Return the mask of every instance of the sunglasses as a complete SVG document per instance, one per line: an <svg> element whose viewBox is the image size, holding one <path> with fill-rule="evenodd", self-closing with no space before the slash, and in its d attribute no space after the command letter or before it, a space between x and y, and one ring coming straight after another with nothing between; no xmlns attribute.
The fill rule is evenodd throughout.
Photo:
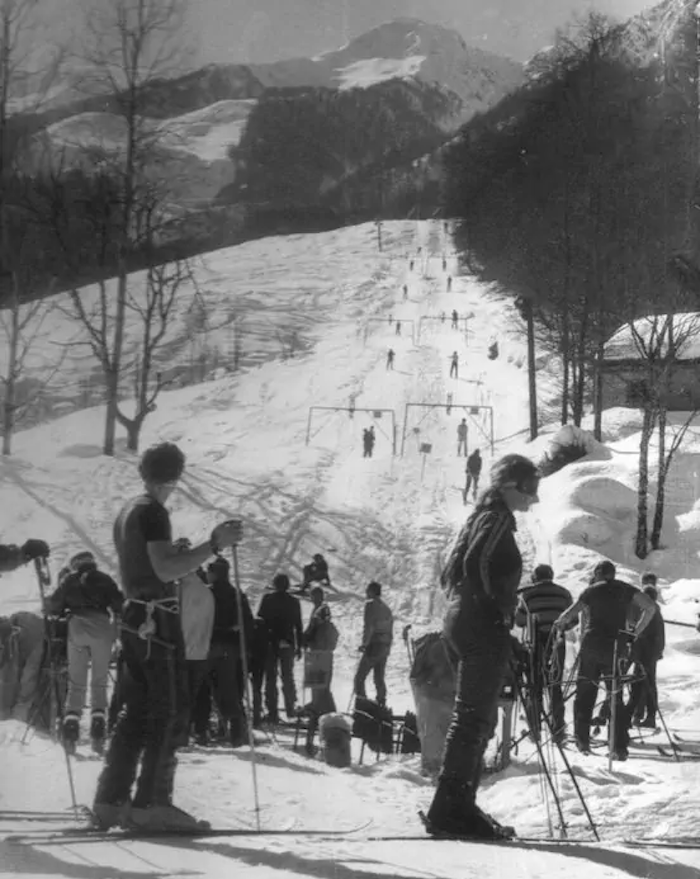
<svg viewBox="0 0 700 879"><path fill-rule="evenodd" d="M505 484L502 488L512 488L522 495L531 498L538 498L539 479L532 478L520 483L510 482Z"/></svg>

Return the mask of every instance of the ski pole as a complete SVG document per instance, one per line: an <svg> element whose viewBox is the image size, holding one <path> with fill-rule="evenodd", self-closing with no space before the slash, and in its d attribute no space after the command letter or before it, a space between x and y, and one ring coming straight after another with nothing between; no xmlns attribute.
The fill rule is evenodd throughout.
<svg viewBox="0 0 700 879"><path fill-rule="evenodd" d="M246 714L246 724L251 752L251 763L254 797L254 807L256 819L256 828L260 832L260 812L255 745L253 728L251 699L250 694L250 684L248 676L247 647L246 643L243 607L237 550L235 543L231 548L239 625L241 662L243 677L244 695Z"/></svg>
<svg viewBox="0 0 700 879"><path fill-rule="evenodd" d="M55 664L54 654L50 629L46 611L46 588L51 582L51 575L46 558L35 558L34 563L42 605L42 613L44 621L44 635L48 649L49 665L49 673L52 680L56 702L56 709L59 723L63 724L63 710L61 694ZM80 818L75 788L73 773L69 755L65 747L61 744L65 759L72 805L76 820Z"/></svg>
<svg viewBox="0 0 700 879"><path fill-rule="evenodd" d="M665 619L664 624L688 628L697 629L697 624L689 623L678 621L671 620Z"/></svg>

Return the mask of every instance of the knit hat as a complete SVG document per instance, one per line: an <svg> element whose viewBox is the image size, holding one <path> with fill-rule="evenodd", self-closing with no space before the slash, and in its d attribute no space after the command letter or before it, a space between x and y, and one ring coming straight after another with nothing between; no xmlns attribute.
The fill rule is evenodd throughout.
<svg viewBox="0 0 700 879"><path fill-rule="evenodd" d="M95 558L92 552L86 550L77 553L70 558L69 565L70 569L74 572L80 572L87 569L97 569L97 564Z"/></svg>
<svg viewBox="0 0 700 879"><path fill-rule="evenodd" d="M219 556L209 564L207 569L209 573L215 574L221 577L227 577L230 570L230 564L224 557Z"/></svg>

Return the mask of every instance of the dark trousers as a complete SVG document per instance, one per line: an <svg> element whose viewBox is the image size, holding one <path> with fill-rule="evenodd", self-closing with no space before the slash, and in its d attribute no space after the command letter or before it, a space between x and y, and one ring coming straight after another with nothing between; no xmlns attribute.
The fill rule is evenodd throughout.
<svg viewBox="0 0 700 879"><path fill-rule="evenodd" d="M458 367L456 363L452 362L450 367L450 371L449 376L450 378L454 376L456 379L458 376Z"/></svg>
<svg viewBox="0 0 700 879"><path fill-rule="evenodd" d="M167 805L171 802L176 764L176 746L181 736L179 726L185 714L183 708L186 698L185 672L182 644L175 642L168 647L141 639L136 635L123 630L121 636L124 666L123 679L123 704L98 783L95 802L119 804L128 800L141 759L141 768L133 801L134 807L144 808L150 805Z"/></svg>
<svg viewBox="0 0 700 879"><path fill-rule="evenodd" d="M297 697L296 688L294 680L294 648L290 646L284 647L272 644L268 652L265 673L265 697L268 714L274 717L278 716L278 697L277 682L278 670L281 677L284 703L286 712L288 716L294 715Z"/></svg>
<svg viewBox="0 0 700 879"><path fill-rule="evenodd" d="M188 740L190 728L194 720L199 694L207 677L208 669L208 660L186 660L185 664L186 678L185 700L181 708L182 716L178 724L180 736L178 747L185 746Z"/></svg>
<svg viewBox="0 0 700 879"><path fill-rule="evenodd" d="M239 738L245 732L245 713L243 705L241 662L238 645L212 645L209 663L213 684L213 693L216 704L221 715L228 727L232 738Z"/></svg>
<svg viewBox="0 0 700 879"><path fill-rule="evenodd" d="M192 729L195 735L199 736L206 735L209 730L212 706L212 687L209 675L207 674L201 684L196 694L192 708L191 721Z"/></svg>
<svg viewBox="0 0 700 879"><path fill-rule="evenodd" d="M468 496L470 490L473 485L473 496L475 499L478 490L479 474L474 474L468 471L466 477L465 496Z"/></svg>
<svg viewBox="0 0 700 879"><path fill-rule="evenodd" d="M631 685L631 694L628 709L631 718L646 718L655 722L658 710L657 665L657 659L644 658L635 662L633 669L633 675L635 679Z"/></svg>
<svg viewBox="0 0 700 879"><path fill-rule="evenodd" d="M457 659L457 691L452 717L446 739L440 778L468 786L472 795L476 793L479 783L484 753L497 724L499 699L504 681L509 671L511 653L510 634L506 627L472 617L456 638L446 625L445 633Z"/></svg>
<svg viewBox="0 0 700 879"><path fill-rule="evenodd" d="M458 438L458 447L457 456L461 456L462 452L464 452L465 457L467 452L466 443L466 439Z"/></svg>
<svg viewBox="0 0 700 879"><path fill-rule="evenodd" d="M574 723L576 739L586 747L590 740L590 729L594 707L597 699L599 682L604 679L609 699L615 699L616 707L615 739L612 746L616 749L626 749L629 742L629 732L630 715L623 701L623 689L619 671L617 675L616 692L613 693L613 672L614 642L594 639L584 637L579 654L579 666L574 707ZM622 663L624 654L623 650L620 646L617 651Z"/></svg>
<svg viewBox="0 0 700 879"><path fill-rule="evenodd" d="M354 693L362 698L366 698L365 682L370 672L372 672L376 691L376 700L378 704L385 705L387 694L385 679L386 666L391 649L391 644L374 644L370 642L361 657L354 681Z"/></svg>
<svg viewBox="0 0 700 879"><path fill-rule="evenodd" d="M565 658L565 641L561 639L555 641L549 637L549 633L539 632L533 648L532 663L530 674L531 681L528 702L529 723L534 731L538 731L545 711L545 693L549 692L549 718L555 733L561 730L565 727L565 709L562 686Z"/></svg>
<svg viewBox="0 0 700 879"><path fill-rule="evenodd" d="M265 674L265 662L253 661L250 673L252 689L253 715L253 722L256 726L261 722L262 717L263 686Z"/></svg>

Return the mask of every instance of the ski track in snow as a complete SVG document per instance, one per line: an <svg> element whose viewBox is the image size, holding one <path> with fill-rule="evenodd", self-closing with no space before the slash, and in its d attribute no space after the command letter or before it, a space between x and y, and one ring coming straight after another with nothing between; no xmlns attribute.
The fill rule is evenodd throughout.
<svg viewBox="0 0 700 879"><path fill-rule="evenodd" d="M463 505L464 458L456 458L456 427L464 411L416 410L408 414L404 457L392 457L388 418L378 419L374 458L362 459L361 431L371 420L360 408L394 409L399 453L407 402L463 403L494 406L496 452L531 452L523 434L528 419L523 334L505 300L461 274L452 255L443 273L441 255L452 250L440 222L384 222L382 254L377 254L374 224L322 234L266 239L209 255L200 267L200 286L224 316L220 338L235 307L256 345L241 373L163 394L144 429L143 446L162 438L180 443L188 456L186 476L172 500L174 533L201 540L221 517L243 516L246 537L239 551L242 579L254 605L277 569L286 569L294 581L315 550L323 551L331 565L333 615L341 630L333 687L340 711L349 703L366 582L379 578L396 615L395 642L387 674L394 713L413 708L400 629L410 622L417 633L438 626L443 600L437 580L451 540L472 507ZM496 847L452 842L366 842L366 835L422 834L415 812L429 804L433 788L415 756L366 758L343 771L292 751L292 730L262 734L256 750L261 823L264 827L353 827L373 821L365 832L331 841L292 837L18 846L0 840L0 864L7 875L129 878L147 876L313 876L322 879L377 879L381 876L500 879L649 877L693 879L700 875L698 851L622 849L614 843L627 836L696 835L700 764L674 764L652 751L660 735L609 771L603 751L587 759L570 752L569 759L606 844L595 846ZM1 461L0 512L3 541L43 535L52 543L54 571L79 546L92 549L106 569L115 571L110 526L118 506L139 488L133 458L121 445L111 461L99 455L103 411L96 407L17 434L16 456ZM611 412L605 423L617 457L582 462L543 482L542 505L517 521L526 578L536 561L550 561L576 593L601 552L634 571L623 545L629 526L622 485L633 482L635 415ZM181 753L176 787L179 803L218 826L255 826L250 752L246 749ZM692 621L700 583L692 578L700 547L695 509L700 483L700 458L691 443L672 468L667 547L654 562L662 575L668 618ZM59 746L35 733L22 745L23 725L7 720L0 725L0 808L64 808L69 804L65 765ZM484 778L481 803L524 835L546 835L547 815L534 745L525 740L507 771ZM660 671L662 705L668 724L700 740L700 646L694 632L674 629ZM3 613L39 607L31 570L2 577ZM573 785L557 757L555 778L572 838L591 836ZM100 764L95 759L73 762L78 802L90 804ZM294 357L281 361L278 333L297 327L305 341ZM184 312L169 342L168 358L188 358ZM352 394L358 412L318 413L306 447L308 406L347 406ZM481 446L488 467L491 456L479 416L470 419L469 447ZM593 511L581 487L604 474L608 488ZM411 345L408 322L444 312L447 324L425 321L419 347ZM69 363L73 385L95 368L79 349ZM474 314L467 337L448 328L451 309ZM542 411L548 411L557 365L543 365ZM485 355L490 338L499 338L500 357L492 363ZM449 355L460 353L460 378L449 379ZM387 348L397 351L394 373L384 369ZM23 826L0 819L0 835ZM398 338L388 315L406 324ZM433 451L423 459L418 442L432 443ZM66 338L67 327L50 328L57 339ZM452 293L445 292L448 273L454 278Z"/></svg>

